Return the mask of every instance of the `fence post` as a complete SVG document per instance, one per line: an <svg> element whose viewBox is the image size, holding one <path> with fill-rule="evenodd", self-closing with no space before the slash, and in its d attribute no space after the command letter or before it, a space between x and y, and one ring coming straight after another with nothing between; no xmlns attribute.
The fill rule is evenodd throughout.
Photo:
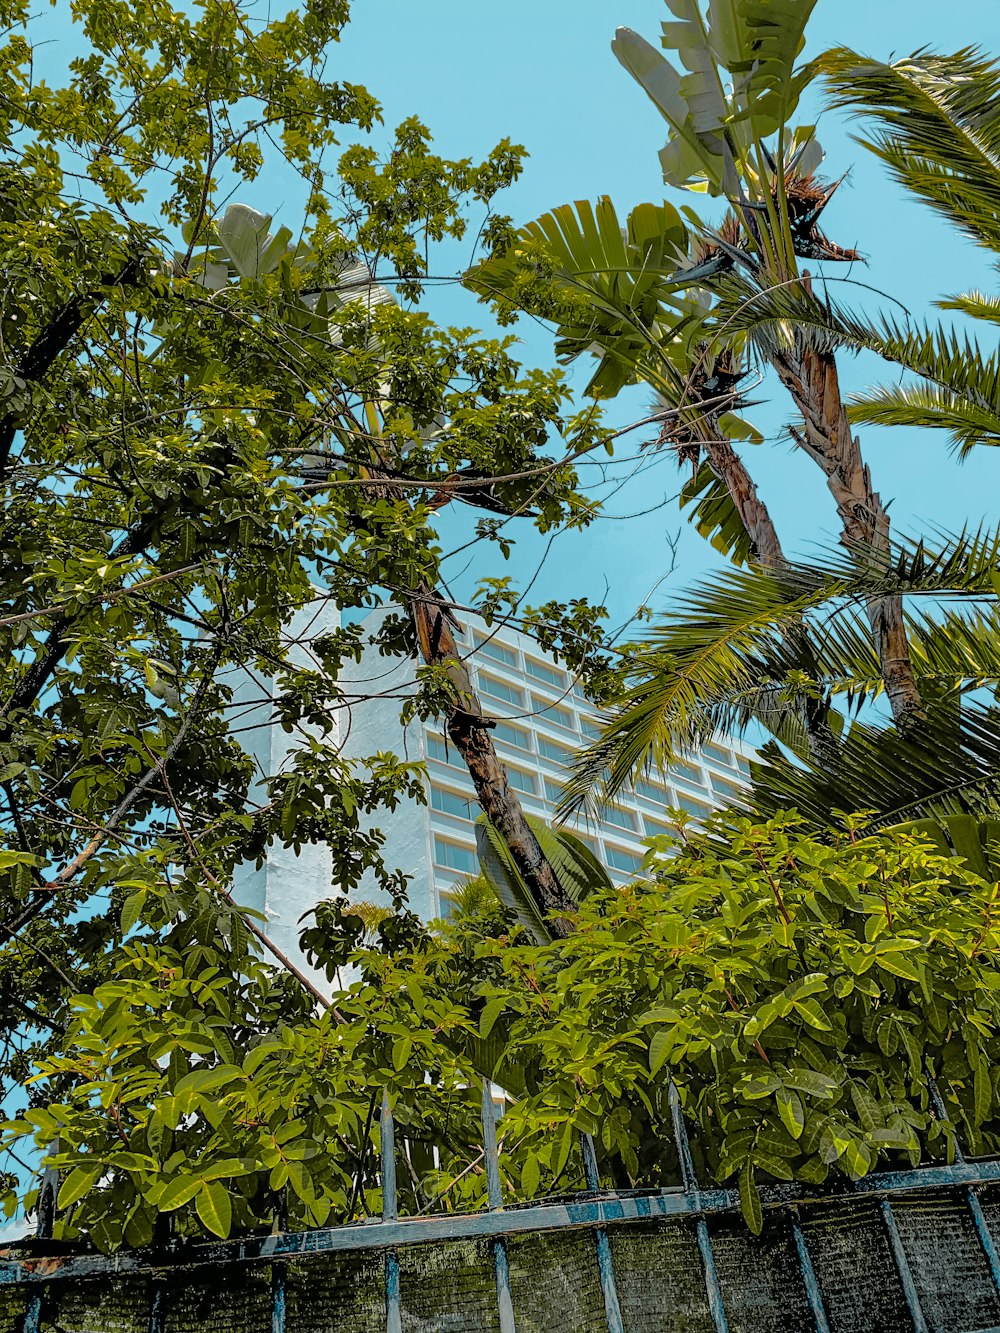
<svg viewBox="0 0 1000 1333"><path fill-rule="evenodd" d="M701 1213L700 1193L682 1110L676 1087L671 1080L668 1095L672 1124L684 1191L692 1196L697 1212L696 1230L698 1246L702 1261L708 1306L716 1333L729 1333L719 1279L706 1219Z"/></svg>
<svg viewBox="0 0 1000 1333"><path fill-rule="evenodd" d="M503 1207L496 1128L496 1107L493 1099L492 1084L489 1078L483 1077L481 1113L488 1207L491 1212L501 1211ZM491 1243L494 1262L500 1333L516 1333L510 1284L509 1264L506 1243L502 1237L494 1237Z"/></svg>
<svg viewBox="0 0 1000 1333"><path fill-rule="evenodd" d="M384 1223L398 1221L398 1208L394 1138L394 1124L388 1092L383 1090L380 1124L381 1132L381 1155L382 1217ZM402 1333L400 1280L398 1256L394 1247L388 1247L385 1258L385 1278L387 1333Z"/></svg>

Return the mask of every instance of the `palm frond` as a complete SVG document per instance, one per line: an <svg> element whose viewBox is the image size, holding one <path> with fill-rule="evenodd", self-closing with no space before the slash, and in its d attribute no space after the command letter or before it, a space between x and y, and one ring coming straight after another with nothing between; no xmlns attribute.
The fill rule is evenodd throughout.
<svg viewBox="0 0 1000 1333"><path fill-rule="evenodd" d="M769 817L780 810L796 809L815 829L827 829L839 823L839 813L869 812L871 829L897 824L905 820L969 813L992 815L1000 806L1000 712L973 708L959 716L951 701L928 711L918 731L904 735L892 728L881 729L855 721L838 748L836 765L827 771L788 758L773 744L764 747L753 769L753 789L744 800L747 808L760 817Z"/></svg>
<svg viewBox="0 0 1000 1333"><path fill-rule="evenodd" d="M820 62L833 103L863 114L875 122L879 130L860 141L889 166L896 179L927 202L978 243L994 251L1000 251L1000 65L976 48L968 47L946 56L923 51L889 64L866 58L844 47L826 52Z"/></svg>
<svg viewBox="0 0 1000 1333"><path fill-rule="evenodd" d="M880 563L869 550L830 553L823 563L791 565L776 569L731 569L703 582L684 595L637 648L629 685L609 712L600 737L579 756L558 809L561 817L592 799L610 800L644 768L666 769L677 755L720 729L740 732L756 721L799 754L802 742L795 739L800 698L842 698L850 715L882 693L881 666L861 610L870 599L891 596L995 600L1000 556L1000 529L944 537L934 547L925 541L897 543ZM938 683L931 694L962 692L996 679L1000 663L1000 617L993 605L976 622L954 613L911 615L916 673Z"/></svg>
<svg viewBox="0 0 1000 1333"><path fill-rule="evenodd" d="M910 325L883 314L869 320L828 296L820 296L798 284L762 290L738 274L730 274L718 281L713 327L717 338L748 335L766 357L778 355L796 339L807 339L815 345L870 351L918 375L928 383L897 388L881 387L850 399L850 413L855 420L946 428L963 454L976 443L1000 444L1000 352L985 353L972 335L945 328Z"/></svg>

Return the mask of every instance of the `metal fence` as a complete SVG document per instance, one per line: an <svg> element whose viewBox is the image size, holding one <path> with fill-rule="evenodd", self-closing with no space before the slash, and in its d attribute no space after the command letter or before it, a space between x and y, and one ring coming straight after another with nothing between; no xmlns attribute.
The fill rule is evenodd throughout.
<svg viewBox="0 0 1000 1333"><path fill-rule="evenodd" d="M543 1314L542 1282L551 1284L551 1268L534 1279L522 1260L528 1238L570 1237L576 1263L584 1245L593 1271L575 1285L594 1284L598 1314L572 1314L572 1297L561 1297L567 1321L558 1327L628 1333L640 1327L734 1333L742 1329L802 1329L804 1333L839 1333L850 1328L952 1333L1000 1333L1000 1258L992 1229L1000 1215L1000 1161L965 1161L876 1174L829 1189L782 1183L761 1188L770 1241L757 1242L741 1224L737 1191L699 1186L679 1097L671 1090L671 1117L681 1179L676 1187L642 1191L602 1191L593 1140L586 1134L579 1140L586 1190L556 1201L504 1200L498 1159L496 1107L488 1083L482 1098L483 1159L488 1201L486 1212L400 1218L396 1184L397 1145L389 1099L383 1096L381 1115L382 1217L365 1222L299 1232L282 1231L221 1242L173 1242L157 1249L103 1255L62 1250L51 1238L57 1180L46 1181L39 1210L39 1236L25 1249L0 1251L0 1327L7 1333L106 1333L110 1328L172 1333L172 1293L179 1282L224 1274L238 1304L240 1283L252 1271L260 1307L257 1325L271 1333L326 1333L326 1329L367 1328L403 1333L418 1329L483 1328L505 1333L554 1328L560 1312ZM308 1264L351 1255L368 1257L364 1282L379 1282L363 1322L309 1322ZM423 1269L425 1281L463 1262L471 1242L489 1278L448 1313L442 1297L433 1316L410 1313L400 1269L413 1247L443 1248L443 1263ZM684 1302L661 1294L672 1289L655 1236L673 1226L696 1245L699 1291L685 1289ZM852 1325L844 1311L865 1306L851 1282L862 1283L863 1252L882 1246L888 1259L871 1283L894 1291L892 1311ZM748 1286L763 1283L767 1246L780 1231L790 1242L770 1263L772 1294L739 1295L741 1266ZM100 1314L102 1295L116 1285L131 1292L127 1316ZM93 1295L71 1319L50 1312L68 1288ZM823 1237L822 1274L818 1274L811 1237ZM720 1278L719 1237L725 1238L727 1276ZM510 1248L517 1250L520 1278L512 1283ZM296 1284L295 1313L289 1313L289 1272ZM237 1310L229 1327L253 1330ZM835 1240L844 1262L826 1253ZM902 1231L898 1209L908 1209Z"/></svg>

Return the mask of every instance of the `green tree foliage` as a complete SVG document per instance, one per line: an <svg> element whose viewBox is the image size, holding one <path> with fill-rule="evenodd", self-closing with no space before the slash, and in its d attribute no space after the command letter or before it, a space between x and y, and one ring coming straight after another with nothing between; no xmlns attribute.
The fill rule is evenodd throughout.
<svg viewBox="0 0 1000 1333"><path fill-rule="evenodd" d="M447 1207L481 1205L485 1181L475 1162L474 1070L491 1074L518 1096L504 1116L501 1167L508 1182L529 1196L577 1184L579 1132L596 1135L603 1172L620 1186L673 1179L669 1098L677 1088L705 1180L739 1180L747 1220L760 1226L756 1190L761 1180L860 1178L880 1165L954 1160L957 1133L972 1152L995 1152L1000 1144L999 888L964 827L861 836L853 827L831 844L788 816L659 841L640 880L624 889L598 888L581 904L570 936L541 946L486 900L432 931L415 922L385 921L373 946L361 917L324 907L310 941L332 976L350 958L361 977L334 997L336 1010L265 1036L262 1019L273 1001L254 970L244 981L203 966L196 949L168 950L148 934L134 938L121 957L117 975L74 1003L71 1053L42 1066L45 1105L10 1126L7 1134L59 1142L64 1235L87 1231L104 1245L116 1244L123 1212L128 1242L150 1236L157 1214L172 1213L181 1233L200 1224L220 1234L259 1217L261 1192L287 1187L292 1216L310 1222L347 1216L373 1088L387 1087L406 1137L442 1152L438 1164L418 1155L406 1193L413 1208L447 1191ZM247 1050L245 1007L252 993L256 1033ZM931 1078L949 1114L944 1122L932 1107Z"/></svg>
<svg viewBox="0 0 1000 1333"><path fill-rule="evenodd" d="M588 389L596 397L614 396L627 383L647 383L658 395L655 445L692 470L679 499L699 533L741 569L713 577L685 594L621 663L604 734L582 757L566 789L565 810L614 794L646 765L661 766L720 728L770 732L749 801L761 813L795 805L823 827L834 810L872 810L885 822L914 812L994 809L1000 756L995 633L996 545L994 533L895 538L853 427L857 423L945 427L961 452L996 440L997 361L971 335L887 313L858 313L838 286L814 283L804 265L862 259L824 235L820 219L836 188L816 176L823 156L812 127L792 124L801 92L822 70L831 99L870 118L869 146L901 182L993 252L998 174L995 61L968 49L951 56L919 54L886 65L843 49L799 65L810 4L771 5L668 0L660 52L631 30L618 30L613 52L662 113L670 134L660 162L667 185L722 197L729 207L722 220L695 208L642 204L620 220L610 199L559 208L505 238L466 280L507 319L525 311L551 322L562 357L595 356L598 365ZM753 477L752 448L763 439L745 419L750 381L776 387L796 412L789 437L819 468L840 518L843 553L807 566L790 558ZM863 349L911 372L913 377L849 400L839 390L838 359ZM993 327L997 317L992 298L970 293L940 303Z"/></svg>
<svg viewBox="0 0 1000 1333"><path fill-rule="evenodd" d="M339 666L361 651L356 628L312 635L306 666L292 651L291 617L317 599L336 609L368 608L436 582L440 552L432 514L445 503L490 499L546 525L585 521L592 509L576 499L573 454L602 438L597 424L568 418L561 375L521 370L507 342L436 326L418 303L436 241L458 238L519 170L521 150L505 141L480 162L440 158L418 121L403 122L381 155L363 137L381 116L371 94L325 73L348 6L319 0L266 20L238 2L189 9L95 1L61 14L84 52L50 85L27 5L4 7L0 113L0 245L6 261L1 303L0 480L3 495L0 642L0 1076L7 1090L26 1079L36 1055L64 1062L50 1085L28 1089L40 1126L53 1123L40 1098L82 1096L133 1174L112 1174L93 1236L106 1247L147 1238L163 1197L216 1233L273 1215L273 1197L254 1186L227 1206L220 1181L249 1177L234 1165L233 1136L252 1119L283 1134L296 1098L251 1060L232 1122L214 1110L222 1076L272 1033L280 1051L314 1041L315 992L273 964L261 926L236 909L229 892L235 865L262 857L270 843L326 842L332 852L332 894L350 891L368 870L398 904L406 884L380 857L382 835L365 820L423 792L420 772L387 753L349 764L338 752ZM281 773L255 773L229 708L235 684L272 680L276 719L300 744ZM252 207L265 173L279 170L301 196L297 237ZM348 1100L336 1127L307 1122L308 1156L329 1131L368 1143ZM389 653L414 650L413 630L400 615L387 618L381 644ZM198 1097L219 1136L217 1149L185 1136ZM420 707L448 709L447 679L427 679ZM78 1172L66 1197L87 1191Z"/></svg>

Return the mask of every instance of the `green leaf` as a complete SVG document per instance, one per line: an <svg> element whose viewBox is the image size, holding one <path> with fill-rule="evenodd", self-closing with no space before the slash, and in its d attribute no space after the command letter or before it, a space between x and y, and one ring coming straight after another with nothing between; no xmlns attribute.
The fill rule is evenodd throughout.
<svg viewBox="0 0 1000 1333"><path fill-rule="evenodd" d="M537 1154L529 1153L526 1157L521 1170L521 1192L526 1199L533 1199L537 1192L540 1180L540 1166Z"/></svg>
<svg viewBox="0 0 1000 1333"><path fill-rule="evenodd" d="M121 915L121 931L124 936L130 933L139 919L147 897L147 890L141 889L128 896L123 904Z"/></svg>
<svg viewBox="0 0 1000 1333"><path fill-rule="evenodd" d="M993 1089L987 1061L981 1059L974 1075L974 1104L973 1121L978 1126L984 1124L989 1117L993 1102Z"/></svg>
<svg viewBox="0 0 1000 1333"><path fill-rule="evenodd" d="M413 1042L409 1035L395 1039L392 1048L392 1060L393 1068L398 1072L402 1071L409 1060L412 1050Z"/></svg>
<svg viewBox="0 0 1000 1333"><path fill-rule="evenodd" d="M57 1205L59 1209L69 1208L88 1193L100 1177L104 1168L100 1166L94 1168L79 1166L71 1171L61 1185L59 1192Z"/></svg>
<svg viewBox="0 0 1000 1333"><path fill-rule="evenodd" d="M173 1211L187 1203L198 1193L201 1187L201 1181L190 1177L178 1176L168 1182L159 1198L157 1205L161 1212L168 1212Z"/></svg>
<svg viewBox="0 0 1000 1333"><path fill-rule="evenodd" d="M801 1100L795 1091L783 1088L775 1094L776 1105L783 1124L793 1139L800 1139L805 1123L805 1112Z"/></svg>
<svg viewBox="0 0 1000 1333"><path fill-rule="evenodd" d="M742 1215L752 1233L758 1235L762 1232L763 1218L761 1201L754 1177L753 1162L748 1158L742 1168L739 1181L739 1192Z"/></svg>
<svg viewBox="0 0 1000 1333"><path fill-rule="evenodd" d="M657 1074L666 1060L673 1044L673 1036L668 1030L662 1030L655 1033L650 1043L649 1054L649 1065L651 1074Z"/></svg>
<svg viewBox="0 0 1000 1333"><path fill-rule="evenodd" d="M219 1180L202 1183L195 1197L195 1204L197 1215L207 1230L223 1239L229 1235L232 1223L232 1206L229 1193Z"/></svg>
<svg viewBox="0 0 1000 1333"><path fill-rule="evenodd" d="M484 1007L479 1019L479 1033L483 1040L489 1037L498 1018L504 1012L507 1002L505 998L501 997L490 1000Z"/></svg>

